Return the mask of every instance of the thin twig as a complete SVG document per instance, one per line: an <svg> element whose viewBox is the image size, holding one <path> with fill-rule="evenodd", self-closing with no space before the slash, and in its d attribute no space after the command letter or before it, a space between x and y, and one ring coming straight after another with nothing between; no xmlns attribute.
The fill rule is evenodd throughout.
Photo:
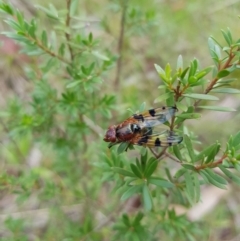
<svg viewBox="0 0 240 241"><path fill-rule="evenodd" d="M37 38L34 38L27 34L23 35L29 40L32 42L33 42L41 49L46 53L53 57L54 57L67 64L70 64L70 62L66 59L61 56L56 54L56 53L53 52L39 41Z"/></svg>
<svg viewBox="0 0 240 241"><path fill-rule="evenodd" d="M220 65L218 68L218 72L219 72L231 66L231 62L234 58L235 56L236 55L231 52L233 51L230 51L228 60L225 63L222 67ZM215 84L216 84L219 79L218 77L214 77L216 78L212 79L207 87L204 92L204 94L208 94L213 88ZM201 100L200 99L196 101L195 100L194 107L198 107L197 106Z"/></svg>
<svg viewBox="0 0 240 241"><path fill-rule="evenodd" d="M67 32L69 28L70 24L71 17L70 16L70 12L71 0L67 0L67 13L66 20L65 24L67 29L65 33L65 35L67 42L68 47L71 58L72 61L74 57L73 50L70 44L69 44L71 39L70 36L71 35Z"/></svg>
<svg viewBox="0 0 240 241"><path fill-rule="evenodd" d="M167 152L165 152L165 156L173 160L174 161L179 162L177 163L181 163L181 161L174 156Z"/></svg>
<svg viewBox="0 0 240 241"><path fill-rule="evenodd" d="M153 149L149 147L150 150L155 157L157 159L158 159L164 155L168 147L163 147L162 151L160 153L156 153Z"/></svg>
<svg viewBox="0 0 240 241"><path fill-rule="evenodd" d="M195 166L195 170L197 171L208 168L212 168L216 167L221 164L222 164L222 163L227 156L225 153L220 159L215 162L205 164L197 166Z"/></svg>
<svg viewBox="0 0 240 241"><path fill-rule="evenodd" d="M118 49L117 49L119 57L117 63L116 73L115 84L114 86L116 91L117 89L118 91L120 79L122 66L122 62L123 48L124 32L125 24L125 20L127 8L127 1L124 1L122 11L121 21L120 26L120 32L118 42Z"/></svg>

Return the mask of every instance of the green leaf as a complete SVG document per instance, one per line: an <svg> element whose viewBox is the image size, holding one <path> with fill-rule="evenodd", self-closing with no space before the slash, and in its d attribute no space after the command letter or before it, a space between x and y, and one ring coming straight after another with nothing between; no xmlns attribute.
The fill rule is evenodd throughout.
<svg viewBox="0 0 240 241"><path fill-rule="evenodd" d="M142 186L138 185L130 187L126 190L128 191L125 191L121 197L121 200L125 200L137 193L142 189Z"/></svg>
<svg viewBox="0 0 240 241"><path fill-rule="evenodd" d="M41 41L42 39L42 43L46 48L48 45L48 40L46 31L45 30L42 32Z"/></svg>
<svg viewBox="0 0 240 241"><path fill-rule="evenodd" d="M154 103L157 103L162 102L162 101L167 99L170 98L171 94L172 93L166 92L168 93L165 93L161 95L154 100Z"/></svg>
<svg viewBox="0 0 240 241"><path fill-rule="evenodd" d="M168 81L166 82L170 82L171 78L171 74L172 70L170 64L168 63L165 68L165 71L166 77Z"/></svg>
<svg viewBox="0 0 240 241"><path fill-rule="evenodd" d="M198 106L198 108L211 110L216 111L227 112L231 112L236 111L236 109L228 107L214 106Z"/></svg>
<svg viewBox="0 0 240 241"><path fill-rule="evenodd" d="M173 151L176 157L181 161L183 160L183 158L179 149L179 146L175 145L173 147Z"/></svg>
<svg viewBox="0 0 240 241"><path fill-rule="evenodd" d="M220 165L218 166L225 175L237 184L240 185L240 178L232 172L227 169L222 165Z"/></svg>
<svg viewBox="0 0 240 241"><path fill-rule="evenodd" d="M130 220L127 214L123 214L122 217L123 223L128 227L132 226L131 225Z"/></svg>
<svg viewBox="0 0 240 241"><path fill-rule="evenodd" d="M146 102L144 102L140 105L139 110L139 112L143 112L146 108Z"/></svg>
<svg viewBox="0 0 240 241"><path fill-rule="evenodd" d="M239 172L240 172L240 163L238 162L233 162L233 165L235 169Z"/></svg>
<svg viewBox="0 0 240 241"><path fill-rule="evenodd" d="M208 67L202 70L195 74L195 76L197 79L198 80L207 75L213 68L213 66L209 66L211 67Z"/></svg>
<svg viewBox="0 0 240 241"><path fill-rule="evenodd" d="M36 8L37 6L37 8L42 10L42 11L46 13L47 16L55 20L58 20L58 13L55 7L51 4L49 4L50 8L50 10L39 5L35 5Z"/></svg>
<svg viewBox="0 0 240 241"><path fill-rule="evenodd" d="M186 169L195 171L196 170L194 165L185 163L181 165Z"/></svg>
<svg viewBox="0 0 240 241"><path fill-rule="evenodd" d="M196 158L193 148L191 140L188 135L184 135L184 142L188 151L189 155L191 159L191 162L194 163Z"/></svg>
<svg viewBox="0 0 240 241"><path fill-rule="evenodd" d="M93 55L98 58L105 61L109 61L110 59L106 56L102 54L97 51L93 51L91 52L92 54Z"/></svg>
<svg viewBox="0 0 240 241"><path fill-rule="evenodd" d="M225 79L220 79L216 82L219 83L229 84L237 80L237 78L231 78L227 79L223 78Z"/></svg>
<svg viewBox="0 0 240 241"><path fill-rule="evenodd" d="M219 142L216 143L216 144L208 154L206 159L204 163L207 164L214 161L215 157L219 151L220 150L220 146L221 146Z"/></svg>
<svg viewBox="0 0 240 241"><path fill-rule="evenodd" d="M192 204L194 201L195 195L193 181L192 182L192 177L189 171L186 171L184 174L185 181L186 185L186 190Z"/></svg>
<svg viewBox="0 0 240 241"><path fill-rule="evenodd" d="M156 160L154 160L154 161L147 165L147 166L144 173L144 177L149 178L153 173L156 169L158 165L158 161Z"/></svg>
<svg viewBox="0 0 240 241"><path fill-rule="evenodd" d="M221 30L225 40L230 47L232 43L232 37L230 32L228 28L228 31L226 32L223 30Z"/></svg>
<svg viewBox="0 0 240 241"><path fill-rule="evenodd" d="M225 70L221 70L219 73L218 71L217 78L222 78L228 76L230 73L230 71L226 69L223 69Z"/></svg>
<svg viewBox="0 0 240 241"><path fill-rule="evenodd" d="M147 185L145 184L143 187L143 197L144 209L148 211L150 211L152 209L153 205L152 197L149 189Z"/></svg>
<svg viewBox="0 0 240 241"><path fill-rule="evenodd" d="M126 151L130 144L127 142L124 142L120 143L120 144L117 149L117 153L120 154Z"/></svg>
<svg viewBox="0 0 240 241"><path fill-rule="evenodd" d="M126 176L132 177L136 177L133 173L126 170L122 168L116 167L112 167L111 169L115 172L121 175Z"/></svg>
<svg viewBox="0 0 240 241"><path fill-rule="evenodd" d="M189 70L189 67L188 67L185 69L184 70L182 73L180 77L183 82L183 80Z"/></svg>
<svg viewBox="0 0 240 241"><path fill-rule="evenodd" d="M67 84L66 87L67 88L72 88L78 85L83 81L80 80L76 80L78 81L73 81Z"/></svg>
<svg viewBox="0 0 240 241"><path fill-rule="evenodd" d="M186 172L188 168L182 168L178 170L174 176L174 178L178 179L179 178ZM195 169L190 169L193 170ZM191 166L192 166L192 165L191 164Z"/></svg>
<svg viewBox="0 0 240 241"><path fill-rule="evenodd" d="M165 77L165 72L159 65L155 64L154 65L154 66L156 70L159 75L164 75Z"/></svg>
<svg viewBox="0 0 240 241"><path fill-rule="evenodd" d="M136 165L135 165L131 163L130 166L132 171L138 178L142 179L143 177L142 173L141 172Z"/></svg>
<svg viewBox="0 0 240 241"><path fill-rule="evenodd" d="M233 88L219 88L211 90L211 92L218 93L222 93L235 94L239 94L240 92L240 90Z"/></svg>
<svg viewBox="0 0 240 241"><path fill-rule="evenodd" d="M218 100L220 99L215 96L204 94L199 94L191 93L193 94L188 93L190 94L183 94L183 96L190 98L196 99L209 100L216 101L214 100Z"/></svg>
<svg viewBox="0 0 240 241"><path fill-rule="evenodd" d="M181 111L186 112L188 108L186 105L181 102L177 102L176 105L179 111L180 109Z"/></svg>
<svg viewBox="0 0 240 241"><path fill-rule="evenodd" d="M133 226L138 225L143 218L144 216L145 215L141 212L139 212L134 219L133 224Z"/></svg>
<svg viewBox="0 0 240 241"><path fill-rule="evenodd" d="M182 55L179 55L177 61L177 70L180 70L178 69L182 70L183 68L183 60Z"/></svg>
<svg viewBox="0 0 240 241"><path fill-rule="evenodd" d="M201 116L201 114L197 113L184 113L177 115L178 118L187 119L199 119Z"/></svg>
<svg viewBox="0 0 240 241"><path fill-rule="evenodd" d="M220 183L217 181L215 179L212 175L208 175L210 174L206 171L206 169L202 170L200 170L199 173L203 178L213 185L222 189L226 189L226 186L221 183Z"/></svg>
<svg viewBox="0 0 240 241"><path fill-rule="evenodd" d="M207 169L204 169L209 175L210 176L219 183L224 184L222 185L227 185L228 183L224 178L217 174L211 169L209 168L205 168Z"/></svg>
<svg viewBox="0 0 240 241"><path fill-rule="evenodd" d="M129 182L129 179L126 183L132 186L140 185L144 185L145 184L145 180L143 179L133 179L135 180L130 180Z"/></svg>
<svg viewBox="0 0 240 241"><path fill-rule="evenodd" d="M73 17L76 13L79 6L79 1L77 0L71 0L70 12L70 16Z"/></svg>
<svg viewBox="0 0 240 241"><path fill-rule="evenodd" d="M200 191L201 191L200 188L200 184L199 180L198 175L196 172L192 172L194 185L195 193L195 200L197 203L200 199L201 194Z"/></svg>
<svg viewBox="0 0 240 241"><path fill-rule="evenodd" d="M232 141L232 145L230 146L235 147L237 147L239 145L240 141L240 130L238 133L237 132L235 136L234 134Z"/></svg>
<svg viewBox="0 0 240 241"><path fill-rule="evenodd" d="M2 10L8 14L11 15L15 14L14 13L14 11L11 5L5 4L4 2L0 4L0 6L1 10Z"/></svg>
<svg viewBox="0 0 240 241"><path fill-rule="evenodd" d="M197 70L198 64L196 59L195 59L191 62L190 66L189 75L189 77L194 76ZM194 82L195 82L198 80L196 79ZM191 83L190 81L189 83Z"/></svg>
<svg viewBox="0 0 240 241"><path fill-rule="evenodd" d="M208 147L204 149L196 156L196 160L199 161L203 160L203 159L209 155L216 147L218 144L219 143L215 143L213 144Z"/></svg>
<svg viewBox="0 0 240 241"><path fill-rule="evenodd" d="M165 188L173 188L174 186L174 184L166 180L160 178L154 177L152 177L148 179L148 183L158 186Z"/></svg>

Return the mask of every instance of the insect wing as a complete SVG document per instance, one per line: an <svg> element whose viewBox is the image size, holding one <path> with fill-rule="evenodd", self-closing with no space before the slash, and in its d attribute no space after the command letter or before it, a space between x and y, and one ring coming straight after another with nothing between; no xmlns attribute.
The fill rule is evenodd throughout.
<svg viewBox="0 0 240 241"><path fill-rule="evenodd" d="M141 136L136 137L134 140L134 144L140 145L142 146L155 147L159 146L164 147L175 145L176 145L182 142L183 138L183 137L177 135L170 131L164 131L164 132L160 134L156 134Z"/></svg>
<svg viewBox="0 0 240 241"><path fill-rule="evenodd" d="M162 107L160 108L150 109L150 110L143 112L142 113L133 115L132 119L133 118L138 121L139 126L142 128L147 127L151 127L162 124L168 121L174 115L177 110L177 108L175 107Z"/></svg>

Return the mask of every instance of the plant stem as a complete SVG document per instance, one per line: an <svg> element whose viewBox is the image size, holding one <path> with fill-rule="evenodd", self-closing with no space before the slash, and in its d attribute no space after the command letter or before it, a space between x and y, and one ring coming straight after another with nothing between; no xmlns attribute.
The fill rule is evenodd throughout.
<svg viewBox="0 0 240 241"><path fill-rule="evenodd" d="M214 168L221 164L222 164L223 161L227 156L225 153L220 159L215 162L205 164L198 166L195 167L196 172L197 171L208 168Z"/></svg>
<svg viewBox="0 0 240 241"><path fill-rule="evenodd" d="M70 16L70 12L71 0L67 0L67 13L66 20L65 24L67 28L68 29L70 25L70 20L71 20ZM67 42L68 47L71 58L72 61L74 57L72 56L74 56L72 47L71 46L69 43L71 39L70 36L70 34L66 31L65 35Z"/></svg>
<svg viewBox="0 0 240 241"><path fill-rule="evenodd" d="M125 0L123 4L122 11L120 27L120 32L118 42L118 47L117 51L119 56L117 63L116 75L115 80L115 85L114 83L115 90L117 90L119 89L120 75L121 77L122 61L123 50L124 34L125 22L127 7L127 0Z"/></svg>

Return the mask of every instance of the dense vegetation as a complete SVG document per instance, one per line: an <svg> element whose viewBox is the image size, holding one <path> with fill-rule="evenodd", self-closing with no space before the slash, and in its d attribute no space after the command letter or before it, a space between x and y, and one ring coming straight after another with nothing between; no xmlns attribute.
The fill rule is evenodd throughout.
<svg viewBox="0 0 240 241"><path fill-rule="evenodd" d="M232 203L238 203L239 196L228 192L226 203L231 203L227 209L224 201L212 210L211 218L204 220L199 209L199 217L194 219L187 211L203 200L202 192L207 188L239 190L240 178L240 134L238 125L239 93L238 74L240 54L240 36L234 36L226 24L236 26L237 15L228 12L228 6L219 4L219 9L210 8L217 1L197 3L193 1L175 3L150 1L109 1L83 2L76 0L66 0L64 5L51 3L33 8L26 8L1 1L2 33L7 37L2 37L3 69L3 84L0 116L1 132L1 171L0 175L2 223L0 232L1 240L132 240L222 240L237 237L240 227ZM109 125L119 123L134 113L155 107L177 105L178 114L166 124L185 140L175 147L151 149L142 147L131 147L126 151L126 143L114 146L110 150L102 139ZM178 207L183 208L183 214L178 213ZM200 8L201 4L208 7Z"/></svg>

